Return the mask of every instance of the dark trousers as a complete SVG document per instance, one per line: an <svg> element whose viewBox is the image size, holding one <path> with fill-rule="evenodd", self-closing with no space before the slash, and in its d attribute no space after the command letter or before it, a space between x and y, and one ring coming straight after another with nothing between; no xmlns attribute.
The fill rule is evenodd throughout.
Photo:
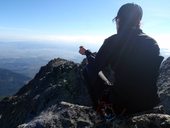
<svg viewBox="0 0 170 128"><path fill-rule="evenodd" d="M83 73L84 77L87 82L87 86L88 92L93 103L93 108L97 109L96 108L98 104L98 100L102 97L101 96L103 93L103 91L106 85L104 85L104 83L98 75L98 72L96 71L95 60L95 54L94 54L87 56L87 60L88 62L86 66L83 71Z"/></svg>

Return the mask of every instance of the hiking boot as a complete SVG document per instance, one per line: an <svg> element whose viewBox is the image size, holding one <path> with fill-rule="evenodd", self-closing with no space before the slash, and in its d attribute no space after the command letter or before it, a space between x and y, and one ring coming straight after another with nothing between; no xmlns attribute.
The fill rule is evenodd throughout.
<svg viewBox="0 0 170 128"><path fill-rule="evenodd" d="M113 121L116 117L116 115L112 114L107 114L109 115L105 115L105 119L106 123L109 123Z"/></svg>
<svg viewBox="0 0 170 128"><path fill-rule="evenodd" d="M97 116L95 118L95 124L97 125L105 122L105 117L102 115L97 114Z"/></svg>

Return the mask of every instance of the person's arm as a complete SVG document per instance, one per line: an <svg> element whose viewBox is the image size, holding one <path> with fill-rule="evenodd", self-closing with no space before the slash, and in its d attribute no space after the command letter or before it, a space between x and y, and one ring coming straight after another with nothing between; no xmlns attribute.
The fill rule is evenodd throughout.
<svg viewBox="0 0 170 128"><path fill-rule="evenodd" d="M102 71L99 71L98 75L107 85L112 86L114 84L110 82L103 73Z"/></svg>
<svg viewBox="0 0 170 128"><path fill-rule="evenodd" d="M104 67L106 67L109 61L110 57L110 52L109 54L110 50L110 45L108 41L106 40L108 39L106 39L101 47L98 52L96 56L95 61L96 68L98 73L103 70Z"/></svg>
<svg viewBox="0 0 170 128"><path fill-rule="evenodd" d="M79 53L82 55L86 55L86 56L88 63L93 63L94 64L96 54L92 53L90 50L86 50L83 46L80 46Z"/></svg>
<svg viewBox="0 0 170 128"><path fill-rule="evenodd" d="M105 75L103 72L106 67L108 66L110 62L109 62L112 58L113 54L112 56L113 50L110 43L111 43L113 42L108 42L110 41L106 39L101 47L98 52L96 56L95 63L98 76L104 81L106 85L113 86L113 83L110 81L109 80Z"/></svg>
<svg viewBox="0 0 170 128"><path fill-rule="evenodd" d="M82 46L80 46L79 49L79 53L82 55L86 55L87 57L93 54L92 53L91 51L86 49Z"/></svg>

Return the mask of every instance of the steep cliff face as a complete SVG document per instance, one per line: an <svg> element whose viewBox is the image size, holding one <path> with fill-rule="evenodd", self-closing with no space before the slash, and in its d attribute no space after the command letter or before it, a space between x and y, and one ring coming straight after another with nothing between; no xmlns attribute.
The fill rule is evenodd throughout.
<svg viewBox="0 0 170 128"><path fill-rule="evenodd" d="M101 124L98 126L96 126L95 120L97 116L95 111L91 107L91 101L87 92L86 87L86 83L82 76L82 72L83 64L76 64L73 62L61 59L55 59L50 61L46 66L42 67L35 77L35 78L22 88L14 96L8 97L4 99L0 102L0 127L3 128L49 128L47 127L54 128L58 127L62 128L66 128L70 127L74 128L93 127L103 127L107 124ZM117 119L112 123L112 127L117 128L141 128L147 128L151 127L156 128L166 128L170 127L170 116L165 114L151 114L141 113L136 115L122 119ZM159 87L163 89L161 82L159 79ZM161 70L162 72L165 70Z"/></svg>

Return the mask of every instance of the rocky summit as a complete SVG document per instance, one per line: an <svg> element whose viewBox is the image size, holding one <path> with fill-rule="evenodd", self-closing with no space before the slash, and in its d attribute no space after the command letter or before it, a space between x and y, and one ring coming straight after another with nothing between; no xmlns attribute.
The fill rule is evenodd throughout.
<svg viewBox="0 0 170 128"><path fill-rule="evenodd" d="M26 85L19 90L15 95L8 97L4 98L0 103L0 128L90 128L94 127L99 128L111 127L114 128L170 128L170 120L169 109L170 79L168 79L170 75L170 59L168 59L163 63L158 81L159 92L161 97L162 103L165 107L166 114L159 111L155 112L154 111L139 113L126 117L118 117L114 119L111 123L107 124L108 122L96 123L97 116L96 112L92 109L91 105L91 101L88 93L86 87L86 83L82 75L82 71L84 66L84 62L78 64L73 62L58 58L50 61L47 65L43 66L33 79Z"/></svg>

